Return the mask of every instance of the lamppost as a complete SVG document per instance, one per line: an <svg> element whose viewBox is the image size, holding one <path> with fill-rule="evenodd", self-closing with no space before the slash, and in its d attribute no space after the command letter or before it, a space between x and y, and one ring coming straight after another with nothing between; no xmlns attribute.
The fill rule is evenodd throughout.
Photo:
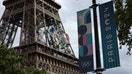
<svg viewBox="0 0 132 74"><path fill-rule="evenodd" d="M99 43L99 39L98 36L99 38L98 33L98 29L97 16L97 9L96 11L98 4L96 4L96 0L92 0L93 6L92 4L93 12L94 25L94 29L95 41L95 47L96 61L96 71L95 69L96 74L102 74L103 69L101 68L101 64L100 51Z"/></svg>

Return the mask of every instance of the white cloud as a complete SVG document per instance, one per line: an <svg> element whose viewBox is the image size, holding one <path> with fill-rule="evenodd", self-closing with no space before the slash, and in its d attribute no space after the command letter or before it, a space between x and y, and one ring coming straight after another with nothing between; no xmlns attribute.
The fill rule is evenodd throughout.
<svg viewBox="0 0 132 74"><path fill-rule="evenodd" d="M2 4L3 0L0 0L0 20L4 10L4 6Z"/></svg>

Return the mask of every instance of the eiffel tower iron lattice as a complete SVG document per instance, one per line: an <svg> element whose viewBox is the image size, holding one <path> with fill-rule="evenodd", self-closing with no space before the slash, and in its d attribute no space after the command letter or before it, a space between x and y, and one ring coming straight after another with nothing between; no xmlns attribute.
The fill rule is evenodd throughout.
<svg viewBox="0 0 132 74"><path fill-rule="evenodd" d="M58 11L61 7L58 3L55 2L55 0L4 0L3 3L4 7L5 5L5 10L3 15L1 19L0 20L0 45L5 45L10 48L13 47L14 42L15 38L19 35L20 40L19 42L19 46L15 47L14 48L18 50L18 55L28 54L28 62L26 62L26 65L29 66L34 66L37 68L41 69L45 69L47 70L49 74L79 74L78 69L78 59L76 58L72 48L69 41L69 37L67 33L65 31L62 23L61 22ZM17 31L20 30L20 34L17 34Z"/></svg>

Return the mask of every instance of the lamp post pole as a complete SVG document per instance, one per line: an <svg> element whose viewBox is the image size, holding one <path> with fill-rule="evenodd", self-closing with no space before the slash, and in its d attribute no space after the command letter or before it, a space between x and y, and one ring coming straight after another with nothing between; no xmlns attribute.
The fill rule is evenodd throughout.
<svg viewBox="0 0 132 74"><path fill-rule="evenodd" d="M92 0L93 6L92 4L93 12L94 24L94 28L95 42L95 47L96 61L96 71L95 69L96 74L102 74L103 69L101 68L101 64L100 51L99 42L98 29L97 16L97 10L96 10L98 5L96 4L96 0Z"/></svg>

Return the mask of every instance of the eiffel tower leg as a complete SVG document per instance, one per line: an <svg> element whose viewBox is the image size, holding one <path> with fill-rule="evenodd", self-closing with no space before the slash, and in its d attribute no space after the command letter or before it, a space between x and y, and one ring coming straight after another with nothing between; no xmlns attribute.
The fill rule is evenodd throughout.
<svg viewBox="0 0 132 74"><path fill-rule="evenodd" d="M69 37L66 33L62 23L58 12L61 7L59 4L52 0L4 0L3 5L4 3L5 8L6 8L1 20L0 21L0 45L6 44L8 47L12 47L14 42L17 36L21 38L17 38L17 39L21 40L19 42L19 46L15 47L14 48L18 50L17 53L19 55L27 54L27 60L24 64L23 62L22 65L31 66L33 66L39 69L45 69L48 73L55 74L79 74L78 67L78 59L76 58L72 48L70 44ZM62 43L63 48L59 47ZM16 32L20 31L20 35Z"/></svg>
<svg viewBox="0 0 132 74"><path fill-rule="evenodd" d="M2 45L6 45L8 47L12 47L14 40L15 37L17 32L18 27L18 23L14 20L18 18L15 18L15 16L13 14L14 5L8 9L6 9L0 22L1 31L0 42L1 40L0 44Z"/></svg>

